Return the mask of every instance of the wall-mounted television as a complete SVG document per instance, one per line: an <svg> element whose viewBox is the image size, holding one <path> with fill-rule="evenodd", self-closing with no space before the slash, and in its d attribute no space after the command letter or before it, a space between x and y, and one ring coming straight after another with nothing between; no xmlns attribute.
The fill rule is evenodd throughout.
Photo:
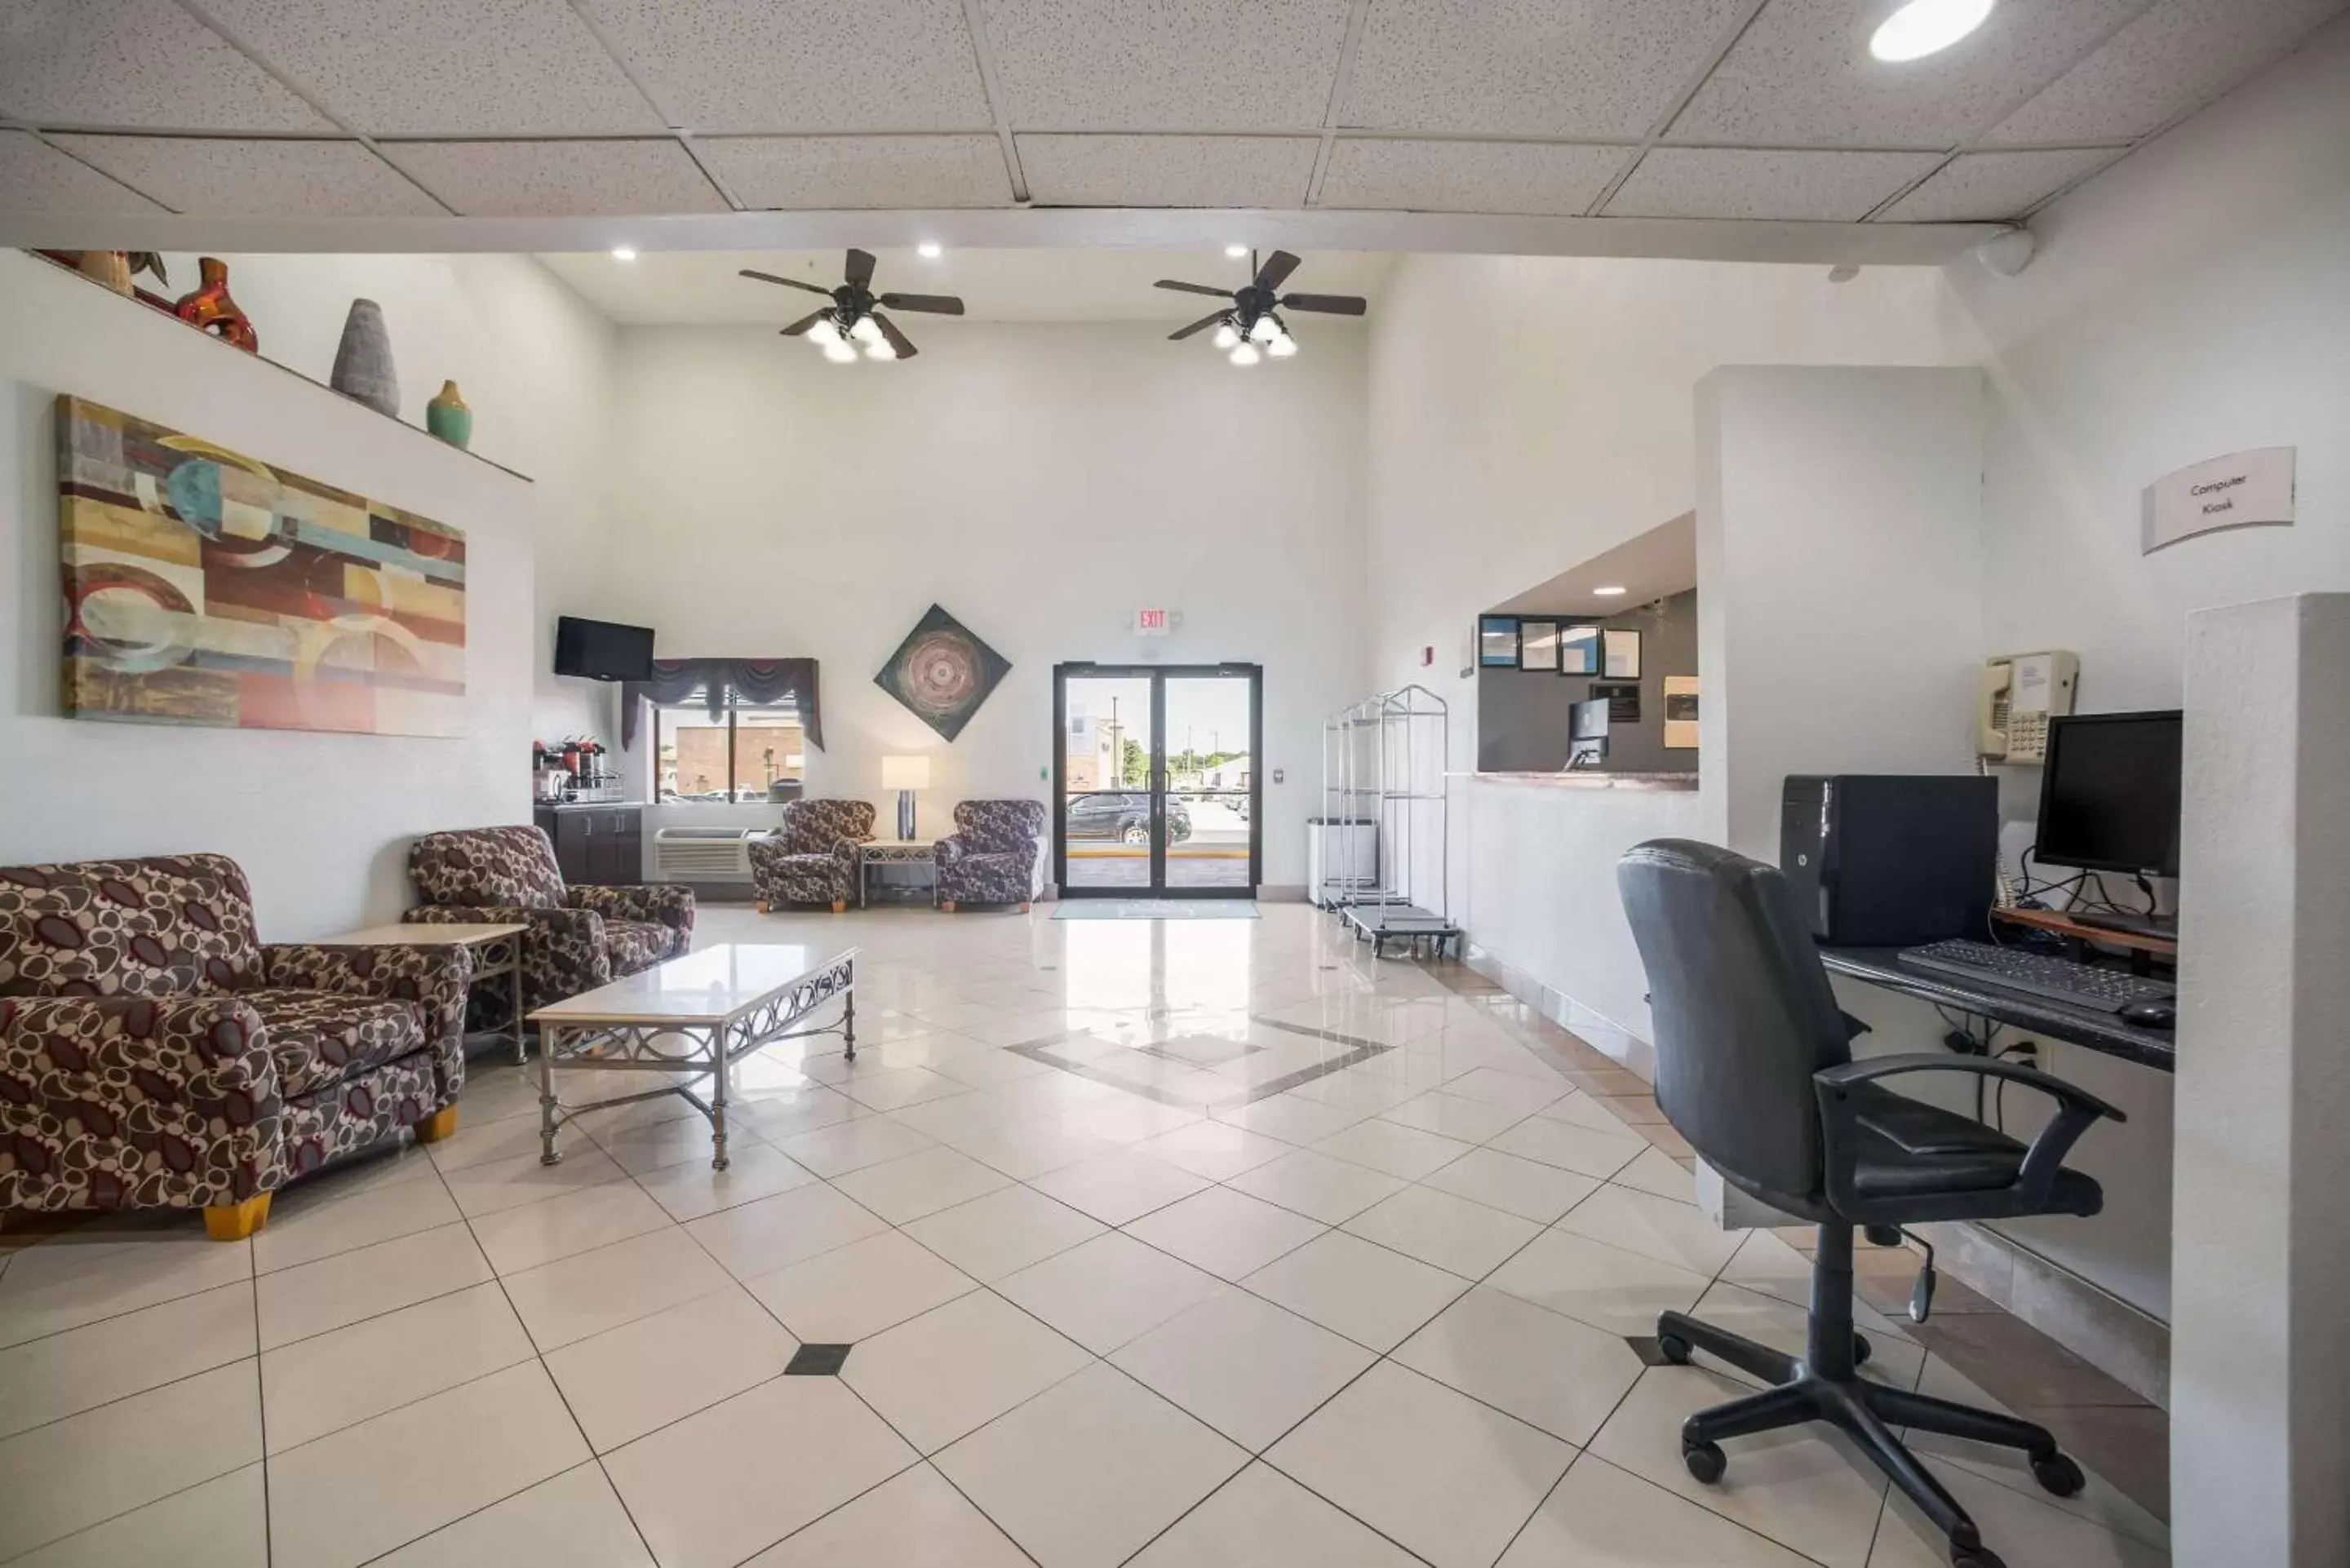
<svg viewBox="0 0 2350 1568"><path fill-rule="evenodd" d="M651 680L654 632L649 628L567 617L558 618L554 664L555 674L612 681L627 680L642 681Z"/></svg>

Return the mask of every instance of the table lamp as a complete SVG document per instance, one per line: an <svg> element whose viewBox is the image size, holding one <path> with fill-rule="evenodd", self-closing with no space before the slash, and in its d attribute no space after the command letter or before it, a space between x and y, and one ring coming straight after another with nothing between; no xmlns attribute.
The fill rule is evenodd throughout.
<svg viewBox="0 0 2350 1568"><path fill-rule="evenodd" d="M931 758L924 754L884 755L881 759L881 780L884 789L896 789L899 793L897 833L901 841L910 841L916 837L916 791L931 786Z"/></svg>

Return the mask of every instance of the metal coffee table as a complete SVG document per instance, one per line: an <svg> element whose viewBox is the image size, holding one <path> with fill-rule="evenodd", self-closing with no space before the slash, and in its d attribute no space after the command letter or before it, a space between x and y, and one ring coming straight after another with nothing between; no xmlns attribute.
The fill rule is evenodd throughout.
<svg viewBox="0 0 2350 1568"><path fill-rule="evenodd" d="M555 1140L561 1126L580 1113L675 1094L703 1114L712 1125L713 1169L728 1168L726 1116L732 1064L779 1041L838 1033L851 1059L855 1056L855 948L833 949L797 944L722 944L690 953L529 1014L539 1029L543 1164L560 1161ZM587 1105L565 1106L556 1096L556 1072L652 1072L690 1080ZM844 1003L838 1023L795 1027L836 997ZM710 1080L707 1099L693 1091L699 1078Z"/></svg>

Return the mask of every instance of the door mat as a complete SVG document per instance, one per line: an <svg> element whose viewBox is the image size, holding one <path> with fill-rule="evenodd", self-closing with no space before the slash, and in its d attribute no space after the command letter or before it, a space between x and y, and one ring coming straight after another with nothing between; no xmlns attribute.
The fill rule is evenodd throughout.
<svg viewBox="0 0 2350 1568"><path fill-rule="evenodd" d="M1260 919L1259 909L1253 900L1155 898L1122 899L1061 898L1055 902L1055 920L1243 919Z"/></svg>

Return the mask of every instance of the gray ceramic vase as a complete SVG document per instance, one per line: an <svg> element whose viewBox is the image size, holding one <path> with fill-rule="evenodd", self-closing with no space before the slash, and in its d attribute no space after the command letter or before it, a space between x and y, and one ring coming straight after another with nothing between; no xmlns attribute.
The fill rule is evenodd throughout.
<svg viewBox="0 0 2350 1568"><path fill-rule="evenodd" d="M400 391L388 334L380 306L370 299L353 300L341 337L329 380L333 389L390 417L399 417Z"/></svg>

